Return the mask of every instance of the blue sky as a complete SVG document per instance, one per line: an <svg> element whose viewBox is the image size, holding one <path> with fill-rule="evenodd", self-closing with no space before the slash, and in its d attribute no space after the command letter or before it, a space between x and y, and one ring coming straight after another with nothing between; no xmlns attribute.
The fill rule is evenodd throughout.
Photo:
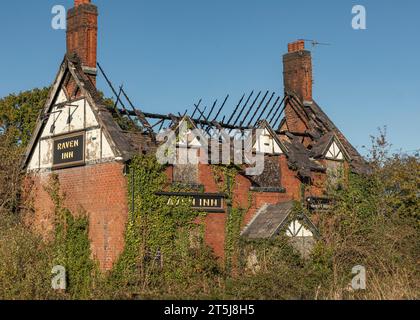
<svg viewBox="0 0 420 320"><path fill-rule="evenodd" d="M314 73L314 97L336 124L359 150L370 141L369 136L376 133L376 128L386 125L393 148L408 151L419 149L420 95L420 1L416 0L339 0L257 0L110 0L93 0L100 8L98 59L116 86L123 83L134 103L148 112L173 113L190 108L200 97L207 104L228 94L232 97L228 106L232 109L242 94L255 90L270 90L283 93L282 56L287 51L287 43L300 38L319 40L333 45L315 47L313 51ZM51 8L60 3L68 8L73 5L73 0L24 0L20 1L2 1L0 5L0 98L10 93L49 85L53 80L65 51L65 32L51 29ZM352 7L357 4L365 5L367 12L367 30L356 31L351 28ZM101 79L97 86L111 95Z"/></svg>

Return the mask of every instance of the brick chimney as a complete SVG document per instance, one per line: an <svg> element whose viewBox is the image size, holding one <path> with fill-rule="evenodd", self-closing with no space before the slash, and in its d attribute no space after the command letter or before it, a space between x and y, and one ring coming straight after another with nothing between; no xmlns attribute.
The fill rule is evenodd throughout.
<svg viewBox="0 0 420 320"><path fill-rule="evenodd" d="M97 47L98 14L98 8L89 0L74 0L74 8L69 9L67 15L67 54L76 54L81 59L84 72L91 78L95 85L96 79Z"/></svg>
<svg viewBox="0 0 420 320"><path fill-rule="evenodd" d="M312 101L312 86L313 82L312 73L312 60L310 51L305 50L305 43L302 39L288 45L288 53L283 56L284 74L284 85L285 91L295 93L302 101Z"/></svg>
<svg viewBox="0 0 420 320"><path fill-rule="evenodd" d="M283 56L284 72L284 88L286 93L294 93L299 98L302 103L307 102L312 102L312 86L313 82L312 77L312 60L310 51L305 50L305 44L304 40L299 40L288 45L288 53ZM290 102L286 102L285 113L285 117L288 130L294 133L303 133L307 130L307 126L304 113L296 109Z"/></svg>

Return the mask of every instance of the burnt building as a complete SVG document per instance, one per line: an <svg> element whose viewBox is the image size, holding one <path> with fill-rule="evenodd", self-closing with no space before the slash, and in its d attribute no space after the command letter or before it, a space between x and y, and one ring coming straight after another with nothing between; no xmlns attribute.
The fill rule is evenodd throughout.
<svg viewBox="0 0 420 320"><path fill-rule="evenodd" d="M240 206L249 208L244 217L242 236L251 239L268 239L284 232L290 237L311 238L317 233L316 228L306 215L299 220L290 220L294 200L305 202L309 199L322 199L328 179L342 172L364 173L367 169L363 158L312 98L312 61L310 51L305 50L304 40L289 44L288 51L284 56L284 94L280 97L270 92L246 95L233 106L233 113L220 119L221 112L228 104L228 98L221 104L214 103L207 112L197 103L193 114L162 115L149 113L134 106L124 90L114 88L96 59L98 23L98 8L89 0L75 0L74 8L68 10L67 50L51 88L46 104L39 117L36 128L24 158L23 165L33 183L34 212L33 223L43 233L51 232L53 225L53 204L44 187L52 173L58 175L62 190L66 195L66 205L74 214L82 210L88 214L92 253L103 270L110 270L124 248L124 236L129 211L127 165L135 155L156 152L162 142L158 137L171 129L176 131L187 122L188 133L176 142L192 152L202 146L202 142L190 135L191 129L200 128L205 139L222 144L223 137L215 137L214 132L228 132L224 139L233 139L229 133L251 131L251 150L264 158L264 170L257 175L247 175L245 170L239 171L233 187L233 201ZM197 190L194 194L185 194L203 203L199 209L206 211L205 224L205 240L217 257L223 257L227 216L229 212L228 204L224 202L210 163L167 165L167 173L170 183L181 183ZM114 92L116 100L114 107L107 104L96 87L96 77L103 74ZM126 129L117 117L133 122L133 128ZM259 128L259 134L252 133Z"/></svg>

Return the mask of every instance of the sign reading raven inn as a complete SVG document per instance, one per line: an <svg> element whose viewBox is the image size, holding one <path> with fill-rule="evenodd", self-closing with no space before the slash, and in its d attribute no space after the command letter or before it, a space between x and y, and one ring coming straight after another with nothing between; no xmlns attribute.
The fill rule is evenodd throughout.
<svg viewBox="0 0 420 320"><path fill-rule="evenodd" d="M187 201L191 202L191 207L196 210L205 212L214 213L224 213L224 200L225 196L224 194L208 193L193 193L171 192L160 192L156 195L164 196L168 196L168 205L176 206Z"/></svg>
<svg viewBox="0 0 420 320"><path fill-rule="evenodd" d="M85 164L85 132L79 133L63 136L58 137L54 139L53 146L53 167L57 169L76 166L83 165Z"/></svg>

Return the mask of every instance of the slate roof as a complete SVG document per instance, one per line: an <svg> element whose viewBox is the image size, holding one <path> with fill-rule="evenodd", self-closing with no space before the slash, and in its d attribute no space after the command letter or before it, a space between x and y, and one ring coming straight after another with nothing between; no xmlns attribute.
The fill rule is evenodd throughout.
<svg viewBox="0 0 420 320"><path fill-rule="evenodd" d="M266 204L259 210L251 221L242 232L241 236L250 240L271 239L279 235L288 225L292 220L290 216L293 212L294 204L293 200L273 205ZM317 239L320 235L319 231L309 218L304 213L300 213L297 217L313 234Z"/></svg>
<svg viewBox="0 0 420 320"><path fill-rule="evenodd" d="M326 146L330 142L331 136L335 136L340 144L344 147L344 152L348 155L351 168L354 173L363 174L369 173L369 169L367 163L359 153L346 138L343 133L339 130L328 116L324 112L318 104L314 100L311 104L307 104L303 107L312 121L310 125L310 132L322 132L322 134L319 138L315 138L314 145L315 149L311 155L315 156L319 155L320 150Z"/></svg>
<svg viewBox="0 0 420 320"><path fill-rule="evenodd" d="M294 203L292 201L271 205L264 205L257 213L254 218L242 232L242 236L249 239L268 239L272 238L277 235L287 220L288 217L292 211Z"/></svg>

